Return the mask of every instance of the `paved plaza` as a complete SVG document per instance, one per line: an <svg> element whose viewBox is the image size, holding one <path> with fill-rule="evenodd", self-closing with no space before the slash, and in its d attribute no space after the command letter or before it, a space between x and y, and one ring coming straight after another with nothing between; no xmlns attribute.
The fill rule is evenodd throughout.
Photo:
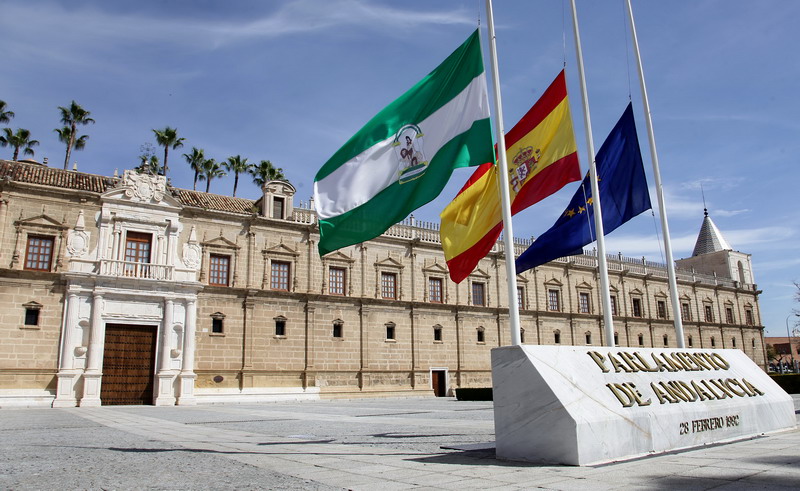
<svg viewBox="0 0 800 491"><path fill-rule="evenodd" d="M0 409L0 489L378 489L382 490L419 489L748 489L788 490L800 488L800 429L735 442L594 467L545 466L495 460L491 402L463 402L448 398L428 398L272 403L268 404L183 407L130 406L59 409ZM795 407L800 409L800 396L794 395Z"/></svg>

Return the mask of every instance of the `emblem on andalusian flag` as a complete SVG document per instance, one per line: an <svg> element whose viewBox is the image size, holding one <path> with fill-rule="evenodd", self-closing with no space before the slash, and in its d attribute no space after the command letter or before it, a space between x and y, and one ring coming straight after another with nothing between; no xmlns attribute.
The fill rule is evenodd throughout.
<svg viewBox="0 0 800 491"><path fill-rule="evenodd" d="M400 185L414 180L424 175L429 163L425 157L423 151L423 137L424 135L418 126L414 124L406 124L396 134L392 144L399 161L398 170L398 181Z"/></svg>

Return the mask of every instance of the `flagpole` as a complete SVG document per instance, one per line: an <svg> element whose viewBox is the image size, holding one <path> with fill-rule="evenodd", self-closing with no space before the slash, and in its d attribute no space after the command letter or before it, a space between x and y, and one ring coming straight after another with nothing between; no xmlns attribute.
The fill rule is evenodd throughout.
<svg viewBox="0 0 800 491"><path fill-rule="evenodd" d="M575 0L571 0L573 23L579 74L584 113L584 121L589 159L590 183L591 181L595 226L597 238L598 258L598 268L600 277L601 297L603 308L606 347L614 347L614 332L611 305L610 289L605 248L601 207L595 160L595 153L592 135L591 124L582 53Z"/></svg>
<svg viewBox="0 0 800 491"><path fill-rule="evenodd" d="M502 212L504 228L503 237L508 290L509 313L511 345L520 345L521 341L515 263L515 253L513 241L510 201L510 194L508 182L508 168L506 154L505 137L500 89L499 72L496 51L496 41L491 0L486 0L487 17L490 51L490 60L492 72L495 108L497 143L497 151L499 163L499 171L497 177L501 195Z"/></svg>
<svg viewBox="0 0 800 491"><path fill-rule="evenodd" d="M666 208L662 185L650 108L645 82L637 35L630 0L626 0L628 17L631 30L639 77L650 149L656 189L659 207L662 232L666 254L666 264L668 275L677 344L679 348L685 348L684 333L677 287L677 283L667 217Z"/></svg>

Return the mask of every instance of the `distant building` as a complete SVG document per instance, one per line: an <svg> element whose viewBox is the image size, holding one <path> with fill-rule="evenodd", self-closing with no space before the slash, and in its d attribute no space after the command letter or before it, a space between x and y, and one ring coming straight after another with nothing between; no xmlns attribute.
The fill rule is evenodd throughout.
<svg viewBox="0 0 800 491"><path fill-rule="evenodd" d="M510 343L503 247L501 242L459 286L449 281L436 225L408 219L374 240L319 257L316 218L309 203L294 203L295 188L287 182L273 181L264 185L262 197L256 201L173 188L161 177L125 171L122 177L107 177L0 160L0 339L0 405L96 406L110 404L152 404L161 405L374 396L447 395L455 388L491 386L490 348ZM737 348L765 367L763 329L749 255L731 250L707 215L693 257L677 261L680 302L687 348ZM523 342L534 344L604 345L595 255L586 254L557 260L518 276ZM617 345L633 347L676 347L665 265L613 254L609 266ZM528 244L518 240L516 255Z"/></svg>
<svg viewBox="0 0 800 491"><path fill-rule="evenodd" d="M765 337L765 346L772 346L775 350L775 358L768 360L770 369L774 371L781 371L781 365L785 370L787 367L793 370L797 370L800 359L800 338L793 336L791 337Z"/></svg>

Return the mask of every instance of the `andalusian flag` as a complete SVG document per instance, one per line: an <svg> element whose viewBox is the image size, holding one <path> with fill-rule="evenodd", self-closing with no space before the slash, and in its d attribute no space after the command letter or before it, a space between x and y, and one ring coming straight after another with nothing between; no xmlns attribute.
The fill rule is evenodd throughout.
<svg viewBox="0 0 800 491"><path fill-rule="evenodd" d="M563 70L528 113L505 135L506 141L512 215L548 196L570 182L577 181L581 178L564 74ZM479 261L491 250L503 228L497 167L492 163L486 163L477 169L453 201L441 214L441 241L452 280L458 284L471 273Z"/></svg>
<svg viewBox="0 0 800 491"><path fill-rule="evenodd" d="M314 195L321 236L319 246L320 255L376 237L416 209L434 199L446 184L455 168L478 165L493 160L493 143L491 133L487 92L479 35L477 30L455 52L421 81L375 116L324 164L315 177Z"/></svg>

